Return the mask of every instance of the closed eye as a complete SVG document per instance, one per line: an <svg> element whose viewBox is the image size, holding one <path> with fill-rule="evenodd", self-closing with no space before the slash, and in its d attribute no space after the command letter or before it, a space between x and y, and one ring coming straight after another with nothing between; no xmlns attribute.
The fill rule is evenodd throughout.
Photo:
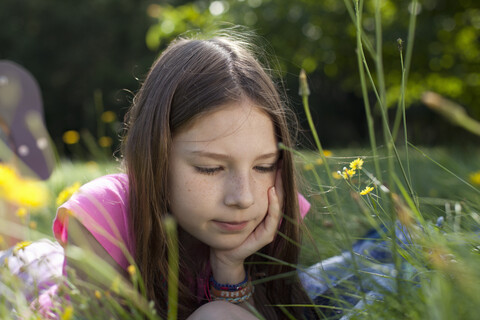
<svg viewBox="0 0 480 320"><path fill-rule="evenodd" d="M194 167L196 171L202 174L211 175L212 175L224 169L221 167L200 167L196 166Z"/></svg>
<svg viewBox="0 0 480 320"><path fill-rule="evenodd" d="M276 163L271 165L265 166L255 166L254 169L259 172L262 173L269 173L275 171L276 167Z"/></svg>

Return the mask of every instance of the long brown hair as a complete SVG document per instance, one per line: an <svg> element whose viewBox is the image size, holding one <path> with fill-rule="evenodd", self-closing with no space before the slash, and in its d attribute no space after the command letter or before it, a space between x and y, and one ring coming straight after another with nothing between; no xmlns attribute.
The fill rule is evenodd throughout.
<svg viewBox="0 0 480 320"><path fill-rule="evenodd" d="M135 257L145 284L148 298L154 301L160 314L165 316L167 298L165 281L168 269L167 255L169 243L162 225L162 218L167 214L169 205L167 173L169 169L168 156L171 147L173 135L181 128L188 125L196 118L232 101L238 101L246 97L259 106L270 116L274 124L278 141L289 147L294 147L288 124L296 117L284 105L278 90L271 77L248 49L246 43L222 37L217 37L207 40L179 39L170 44L152 66L126 117L127 129L122 148L129 178L130 231L135 242ZM285 216L279 230L284 236L276 236L274 241L261 250L262 255L254 254L246 260L247 271L257 282L254 298L257 309L269 319L282 318L281 309L266 305L301 303L306 299L293 267L298 261L300 236L299 227L299 213L292 153L282 151L282 176L285 192L284 212ZM202 303L187 285L188 279L180 279L179 291L180 317L186 317ZM180 257L180 277L202 277L202 270L187 270L193 266L186 251ZM301 310L297 308L287 308L292 315L301 317ZM267 278L282 274L290 274L290 276L271 281ZM273 257L285 263L274 263L263 255ZM208 253L198 268L203 269L207 261Z"/></svg>

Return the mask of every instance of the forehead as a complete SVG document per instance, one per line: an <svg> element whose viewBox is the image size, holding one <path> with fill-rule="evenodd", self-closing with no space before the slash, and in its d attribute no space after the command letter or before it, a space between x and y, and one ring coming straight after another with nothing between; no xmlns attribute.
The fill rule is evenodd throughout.
<svg viewBox="0 0 480 320"><path fill-rule="evenodd" d="M274 125L269 115L259 107L251 103L248 101L235 102L226 104L217 108L213 111L201 116L193 121L174 136L173 140L174 144L183 144L188 146L205 147L229 147L245 149L245 144L252 146L255 145L262 147L276 148L276 141Z"/></svg>

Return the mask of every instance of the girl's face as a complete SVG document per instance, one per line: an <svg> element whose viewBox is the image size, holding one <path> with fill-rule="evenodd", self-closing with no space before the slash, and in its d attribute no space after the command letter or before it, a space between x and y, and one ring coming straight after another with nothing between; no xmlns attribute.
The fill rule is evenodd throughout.
<svg viewBox="0 0 480 320"><path fill-rule="evenodd" d="M193 121L191 125L174 135L172 148L169 158L170 169L168 178L169 182L170 209L180 226L187 232L197 239L211 247L218 249L232 249L238 247L265 217L268 206L267 190L274 184L279 154L272 121L268 115L248 100L239 102L229 103Z"/></svg>

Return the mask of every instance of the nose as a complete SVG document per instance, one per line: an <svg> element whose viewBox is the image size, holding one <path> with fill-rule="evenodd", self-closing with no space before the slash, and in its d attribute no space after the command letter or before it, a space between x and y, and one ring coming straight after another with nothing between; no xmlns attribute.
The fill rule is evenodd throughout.
<svg viewBox="0 0 480 320"><path fill-rule="evenodd" d="M245 209L253 205L255 201L254 194L254 187L255 181L250 177L249 173L238 173L229 177L225 190L224 203L228 206L234 206L243 209Z"/></svg>

